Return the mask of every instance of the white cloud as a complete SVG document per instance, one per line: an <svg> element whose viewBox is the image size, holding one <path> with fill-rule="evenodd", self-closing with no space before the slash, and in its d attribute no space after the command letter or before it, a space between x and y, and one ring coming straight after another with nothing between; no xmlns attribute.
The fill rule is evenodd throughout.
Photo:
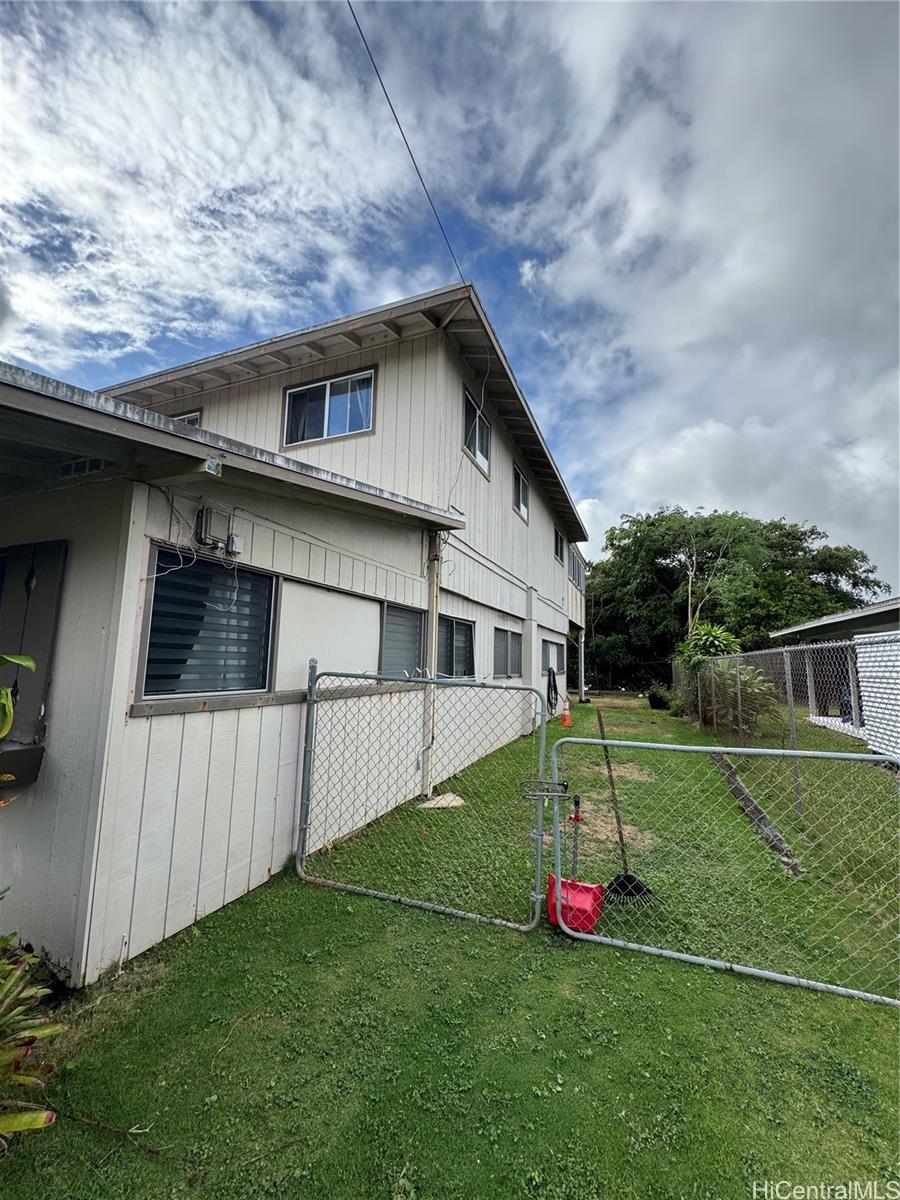
<svg viewBox="0 0 900 1200"><path fill-rule="evenodd" d="M595 160L590 198L572 207L561 185L544 195L540 221L555 237L541 262L531 252L521 264L522 283L557 307L562 371L546 407L560 412L560 396L568 399L568 414L552 421L562 459L573 474L597 554L604 529L622 513L666 502L742 509L763 517L783 515L821 525L835 538L867 548L891 582L897 585L897 119L896 8L880 5L806 5L694 6L643 9L631 61L641 64L611 107L597 115L614 137ZM588 71L579 53L567 59L571 72ZM581 151L573 142L565 152L573 164Z"/></svg>
<svg viewBox="0 0 900 1200"><path fill-rule="evenodd" d="M801 4L361 5L360 15L414 147L463 259L475 276L592 531L592 554L619 513L667 503L734 508L815 523L868 551L897 584L897 8L839 2ZM5 170L0 177L9 280L6 352L51 370L106 369L129 349L172 361L193 345L269 333L443 283L451 274L409 163L343 6L303 4L252 9L231 5L15 7L0 89Z"/></svg>
<svg viewBox="0 0 900 1200"><path fill-rule="evenodd" d="M79 6L21 7L21 29L5 40L3 156L10 165L0 179L12 314L6 336L5 352L57 370L134 349L147 350L161 333L189 340L222 337L242 326L263 333L304 324L335 303L371 304L442 279L428 261L417 271L402 271L391 251L399 214L424 210L401 143L381 108L370 103L373 79L360 73L332 29L328 10L299 4L280 11L281 31L248 9L237 5Z"/></svg>

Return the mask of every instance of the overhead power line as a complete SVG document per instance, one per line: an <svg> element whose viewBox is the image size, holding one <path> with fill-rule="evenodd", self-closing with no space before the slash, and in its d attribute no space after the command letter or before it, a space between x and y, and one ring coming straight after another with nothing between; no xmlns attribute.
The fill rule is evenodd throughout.
<svg viewBox="0 0 900 1200"><path fill-rule="evenodd" d="M396 124L441 233L461 281L466 286L466 281L457 258L411 147L366 38L355 12L351 0L347 0L348 7Z"/></svg>

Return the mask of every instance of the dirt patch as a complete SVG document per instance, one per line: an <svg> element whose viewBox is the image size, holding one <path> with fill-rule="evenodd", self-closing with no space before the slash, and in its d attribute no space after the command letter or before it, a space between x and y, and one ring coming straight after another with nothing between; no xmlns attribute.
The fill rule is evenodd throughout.
<svg viewBox="0 0 900 1200"><path fill-rule="evenodd" d="M653 782L655 778L653 772L635 763L613 763L612 770L614 777L619 778L644 782Z"/></svg>
<svg viewBox="0 0 900 1200"><path fill-rule="evenodd" d="M602 693L590 695L589 700L593 707L599 707L603 710L609 709L645 709L649 706L645 696L634 693Z"/></svg>
<svg viewBox="0 0 900 1200"><path fill-rule="evenodd" d="M611 804L602 800L595 794L585 793L582 797L581 807L582 819L579 834L582 850L588 849L592 846L598 849L617 843L618 839L614 812ZM653 833L623 822L622 828L626 846L639 851L649 850L661 840ZM552 845L552 837L548 835L544 839L544 846L549 849Z"/></svg>
<svg viewBox="0 0 900 1200"><path fill-rule="evenodd" d="M652 782L656 779L653 772L635 763L613 763L612 768L614 777L629 780L643 782ZM602 775L606 777L606 767L604 761L598 762L577 762L575 769L579 775L596 776Z"/></svg>
<svg viewBox="0 0 900 1200"><path fill-rule="evenodd" d="M581 840L589 845L592 841L598 844L617 842L617 832L614 812L611 804L589 794L582 795L581 811L583 818L581 825ZM650 849L659 842L659 838L651 832L640 829L623 821L622 828L626 844L641 851Z"/></svg>

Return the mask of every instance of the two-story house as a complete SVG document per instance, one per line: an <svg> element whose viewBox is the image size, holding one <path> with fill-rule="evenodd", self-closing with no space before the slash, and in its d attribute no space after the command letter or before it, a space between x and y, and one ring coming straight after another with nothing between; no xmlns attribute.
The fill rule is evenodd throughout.
<svg viewBox="0 0 900 1200"><path fill-rule="evenodd" d="M0 369L0 652L33 654L39 670L18 672L19 701L13 731L0 747L0 872L0 883L10 885L4 919L82 984L255 886L282 867L295 843L308 658L315 656L325 670L461 676L544 686L549 666L565 679L567 641L584 639L584 526L474 290L460 285L130 380L97 396L11 367Z"/></svg>

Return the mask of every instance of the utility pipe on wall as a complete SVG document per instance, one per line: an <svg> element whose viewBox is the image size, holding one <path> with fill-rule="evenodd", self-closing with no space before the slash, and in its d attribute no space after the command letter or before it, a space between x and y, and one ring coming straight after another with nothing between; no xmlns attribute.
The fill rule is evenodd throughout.
<svg viewBox="0 0 900 1200"><path fill-rule="evenodd" d="M437 673L441 569L442 553L442 537L439 531L430 531L428 539L427 572L428 595L426 621L425 656L424 666L426 677L433 679ZM421 755L421 769L422 773L421 794L430 798L432 788L431 771L432 750L436 732L436 690L434 686L426 686L423 719L423 745Z"/></svg>
<svg viewBox="0 0 900 1200"><path fill-rule="evenodd" d="M579 703L587 703L585 672L585 632L583 628L579 630L578 647L578 671Z"/></svg>

